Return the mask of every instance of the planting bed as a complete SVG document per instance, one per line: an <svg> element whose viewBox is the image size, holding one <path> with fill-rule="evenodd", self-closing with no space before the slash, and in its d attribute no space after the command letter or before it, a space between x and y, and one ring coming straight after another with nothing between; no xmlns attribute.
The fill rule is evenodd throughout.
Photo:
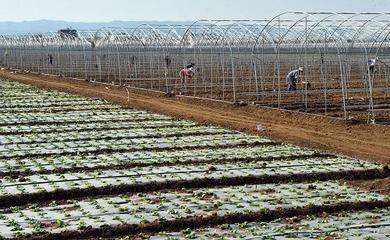
<svg viewBox="0 0 390 240"><path fill-rule="evenodd" d="M346 240L353 239L390 239L390 208L378 209L370 211L359 211L355 213L342 213L330 215L324 214L317 216L297 217L284 219L280 219L270 222L254 222L235 224L226 224L213 228L207 228L192 232L189 228L180 232L170 233L163 233L149 238L153 240L210 239L287 239L342 239ZM120 238L123 240L128 238Z"/></svg>
<svg viewBox="0 0 390 240"><path fill-rule="evenodd" d="M64 200L74 197L86 197L101 194L114 194L122 192L136 192L187 187L201 187L217 185L234 185L252 183L288 182L292 179L296 182L300 181L347 178L354 179L381 177L387 176L387 173L383 173L379 166L355 162L343 159L328 159L310 158L305 160L280 161L268 163L264 162L244 163L211 164L193 165L178 165L163 167L152 166L118 170L97 170L93 172L31 175L17 179L6 178L2 180L2 184L0 188L0 207L6 207L20 205L34 201Z"/></svg>
<svg viewBox="0 0 390 240"><path fill-rule="evenodd" d="M48 133L38 134L38 133L19 135L11 135L0 137L0 141L8 145L14 144L29 143L61 142L68 141L83 141L95 139L126 139L149 138L161 138L174 136L178 137L190 135L198 135L221 134L231 134L231 131L219 128L199 126L195 126L193 127L172 127L164 128L162 127L157 129L144 127L145 128L134 128L130 130L126 129L91 131L69 131L62 133Z"/></svg>
<svg viewBox="0 0 390 240"><path fill-rule="evenodd" d="M358 192L348 187L340 185L334 182L325 182L327 183L250 185L224 188L204 188L196 190L185 190L166 192L156 192L148 194L124 195L113 197L88 199L80 201L74 200L58 204L54 203L48 206L29 205L22 208L13 208L2 212L0 223L1 234L6 237L15 237L33 233L38 234L47 233L41 239L49 237L57 239L81 236L88 234L109 235L123 231L136 234L143 230L159 230L161 226L168 226L172 224L169 228L199 226L209 223L219 223L223 221L251 220L256 219L267 221L283 215L298 214L308 214L323 209L330 212L342 209L367 208L390 206L390 199L375 193Z"/></svg>
<svg viewBox="0 0 390 240"><path fill-rule="evenodd" d="M152 138L130 139L125 138L113 139L106 139L80 140L69 142L57 142L29 143L2 145L0 149L0 157L6 158L50 155L55 154L76 154L93 152L116 151L161 150L171 149L171 150L187 148L212 148L238 146L254 146L263 144L266 145L276 144L267 139L261 139L257 137L247 136L237 133L233 133L231 134L210 134L198 136L170 137L162 138Z"/></svg>
<svg viewBox="0 0 390 240"><path fill-rule="evenodd" d="M390 199L375 192L358 191L338 183L339 179L359 180L390 177L390 171L385 166L281 143L267 138L242 133L214 126L208 126L135 109L124 109L103 100L78 97L52 91L42 90L26 85L8 81L0 81L0 212L0 237L9 238L58 239L89 238L98 236L111 237L130 234L135 237L147 231L151 236L161 231L178 231L195 227L215 227L195 232L189 231L151 237L164 239L171 237L185 238L190 233L207 239L208 235L217 232L222 236L246 235L246 230L254 234L260 232L266 237L281 237L271 229L284 229L287 223L281 221L269 222L278 218L300 216L303 222L317 226L321 235L323 231L334 232L332 228L305 216L319 212L335 213L344 210L368 210L378 207L389 207ZM381 229L388 230L387 209L383 208L384 216L377 221ZM245 221L263 221L268 223L251 223L243 225ZM260 231L263 226L270 226L270 231ZM231 224L228 231L219 224ZM369 225L358 229L372 229ZM296 235L307 237L306 232Z"/></svg>
<svg viewBox="0 0 390 240"><path fill-rule="evenodd" d="M147 120L140 122L136 122L124 121L114 122L114 120L110 120L110 122L104 122L106 121L90 123L86 122L74 123L61 123L61 125L54 124L38 125L36 126L20 124L12 126L8 126L10 125L0 127L0 133L3 135L16 135L34 133L65 132L71 130L83 131L92 130L98 131L103 130L123 129L144 128L153 128L176 127L184 127L197 126L197 124L192 122L185 121L169 120Z"/></svg>
<svg viewBox="0 0 390 240"><path fill-rule="evenodd" d="M0 126L4 125L8 126L16 124L27 124L31 125L42 124L53 124L76 123L100 122L113 121L115 122L120 121L130 121L134 122L148 120L170 120L171 118L155 114L147 114L142 111L122 110L120 111L82 111L76 112L54 113L5 113L0 115Z"/></svg>
<svg viewBox="0 0 390 240"><path fill-rule="evenodd" d="M124 152L93 154L80 154L76 155L64 154L60 156L46 156L34 158L24 157L14 157L10 159L3 158L0 162L0 169L1 175L6 176L11 175L15 173L20 174L69 171L80 169L86 170L91 169L117 168L155 165L169 165L199 163L213 163L234 162L238 161L245 162L268 161L284 159L303 159L311 157L330 156L313 151L287 145L276 145L274 146L235 147L220 149L195 149L168 151L164 150L157 152L144 151ZM354 164L359 164L355 161Z"/></svg>

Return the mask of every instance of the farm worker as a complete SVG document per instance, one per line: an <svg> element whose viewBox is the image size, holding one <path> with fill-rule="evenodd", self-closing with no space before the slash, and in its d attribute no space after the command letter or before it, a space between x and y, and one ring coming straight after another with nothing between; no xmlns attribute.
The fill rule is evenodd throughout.
<svg viewBox="0 0 390 240"><path fill-rule="evenodd" d="M189 63L185 68L181 69L181 71L179 73L181 85L182 89L184 85L185 83L186 85L187 79L191 79L194 75L194 65L193 63ZM181 92L178 93L181 94Z"/></svg>
<svg viewBox="0 0 390 240"><path fill-rule="evenodd" d="M296 84L299 80L300 74L304 73L303 72L303 68L302 67L298 67L300 68L293 70L289 72L286 78L288 86L288 90L289 92L293 92L297 90Z"/></svg>
<svg viewBox="0 0 390 240"><path fill-rule="evenodd" d="M167 77L169 72L169 68L172 62L171 58L167 55L167 57L166 55L164 59L165 63L165 67L164 76Z"/></svg>
<svg viewBox="0 0 390 240"><path fill-rule="evenodd" d="M48 62L51 66L53 63L53 56L50 54L48 54Z"/></svg>
<svg viewBox="0 0 390 240"><path fill-rule="evenodd" d="M179 74L180 78L182 84L185 83L187 78L190 79L192 78L194 74L194 70L193 69L194 65L195 64L191 63L181 70Z"/></svg>
<svg viewBox="0 0 390 240"><path fill-rule="evenodd" d="M164 59L166 68L170 68L168 67L170 66L172 62L171 58L167 55L167 57L166 55Z"/></svg>
<svg viewBox="0 0 390 240"><path fill-rule="evenodd" d="M373 59L369 59L368 62L369 70L370 74L374 74L375 70L375 67L378 60L378 57L377 57Z"/></svg>

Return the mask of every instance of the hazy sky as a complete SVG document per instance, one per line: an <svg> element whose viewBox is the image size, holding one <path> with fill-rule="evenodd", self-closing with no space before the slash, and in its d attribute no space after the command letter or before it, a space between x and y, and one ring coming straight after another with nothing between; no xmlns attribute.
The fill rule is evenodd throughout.
<svg viewBox="0 0 390 240"><path fill-rule="evenodd" d="M136 20L186 20L209 19L260 19L269 18L279 13L287 11L351 11L366 12L371 11L390 12L390 0L191 0L193 1L185 0L0 0L0 21L16 21L46 19L59 20L82 21L89 21Z"/></svg>

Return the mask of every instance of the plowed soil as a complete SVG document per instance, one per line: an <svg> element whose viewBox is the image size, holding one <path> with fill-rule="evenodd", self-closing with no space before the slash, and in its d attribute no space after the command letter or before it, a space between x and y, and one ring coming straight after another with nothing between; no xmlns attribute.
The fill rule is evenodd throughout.
<svg viewBox="0 0 390 240"><path fill-rule="evenodd" d="M363 180L355 181L348 181L347 183L350 185L363 190L372 191L376 191L379 193L383 194L390 195L390 178L386 178L384 179L380 179L368 181Z"/></svg>

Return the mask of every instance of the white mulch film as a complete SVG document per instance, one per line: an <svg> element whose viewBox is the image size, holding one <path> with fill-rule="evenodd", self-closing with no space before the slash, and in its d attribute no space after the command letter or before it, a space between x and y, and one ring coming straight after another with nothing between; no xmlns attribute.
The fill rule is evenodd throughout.
<svg viewBox="0 0 390 240"><path fill-rule="evenodd" d="M191 121L178 119L135 109L125 109L104 100L74 96L60 92L43 90L19 83L1 80L0 85L0 198L54 193L58 191L87 190L94 188L118 188L122 186L140 186L178 182L189 182L201 180L222 180L249 177L259 178L286 177L304 174L311 176L349 171L380 171L383 166L342 156L331 155L305 148L279 143L263 137L250 135L214 126L201 125ZM83 200L66 199L62 202L39 204L32 202L22 206L0 208L0 236L6 238L22 237L28 234L59 233L67 230L80 231L87 227L118 226L125 224L141 225L157 221L169 221L190 217L211 216L222 217L238 213L247 214L277 210L295 209L303 207L365 202L389 201L388 197L372 192L366 192L353 189L336 181L303 183L282 183L184 189L146 193L132 193L103 197L92 196ZM192 230L184 228L181 232L161 233L149 237L154 240L167 239L285 239L290 238L305 239L333 237L337 239L389 239L390 225L389 208L368 211L360 211L327 215L319 217L312 216L275 220L271 222L246 222ZM15 170L21 176L15 177Z"/></svg>

